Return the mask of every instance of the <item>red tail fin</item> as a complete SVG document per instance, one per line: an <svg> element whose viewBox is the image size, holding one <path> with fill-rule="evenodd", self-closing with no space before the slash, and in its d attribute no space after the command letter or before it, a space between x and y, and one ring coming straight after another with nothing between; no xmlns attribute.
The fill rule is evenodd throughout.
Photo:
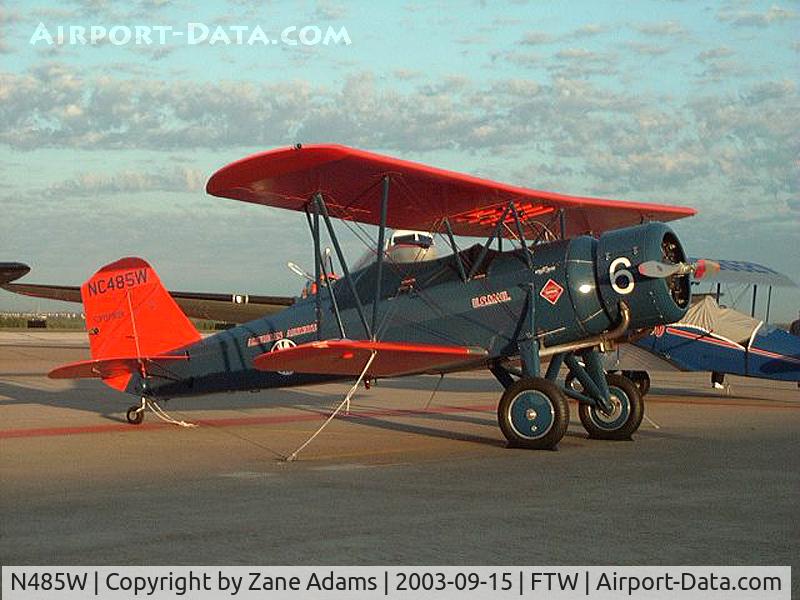
<svg viewBox="0 0 800 600"><path fill-rule="evenodd" d="M103 267L81 286L81 291L90 343L92 359L125 358L136 358L159 355L179 347L198 341L200 337L197 331L161 283L156 273L147 262L140 258L126 257ZM108 384L119 389L127 384L129 376L121 375L124 381L113 381L119 377L105 380Z"/></svg>

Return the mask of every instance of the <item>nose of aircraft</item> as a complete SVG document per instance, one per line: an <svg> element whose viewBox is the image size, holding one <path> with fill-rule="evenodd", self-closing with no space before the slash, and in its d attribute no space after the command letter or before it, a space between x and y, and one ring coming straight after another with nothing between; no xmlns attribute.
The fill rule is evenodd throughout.
<svg viewBox="0 0 800 600"><path fill-rule="evenodd" d="M674 232L663 223L654 222L608 232L602 235L598 241L597 260L596 266L599 286L606 309L612 317L619 302L624 301L631 311L632 328L640 328L674 322L680 319L689 307L691 297L690 274L700 267L686 264L686 257L681 244Z"/></svg>
<svg viewBox="0 0 800 600"><path fill-rule="evenodd" d="M22 277L30 271L30 266L17 262L0 262L0 285L4 285Z"/></svg>

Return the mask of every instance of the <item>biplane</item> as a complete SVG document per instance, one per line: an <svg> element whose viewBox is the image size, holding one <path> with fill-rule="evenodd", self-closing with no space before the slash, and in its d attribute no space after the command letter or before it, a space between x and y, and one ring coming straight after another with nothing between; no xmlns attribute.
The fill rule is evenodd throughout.
<svg viewBox="0 0 800 600"><path fill-rule="evenodd" d="M480 369L489 370L505 388L496 410L500 429L513 447L551 449L563 438L569 421L568 397L578 401L580 421L592 438L629 439L644 416L644 402L636 386L626 376L604 373L599 355L629 332L679 321L691 304L690 276L707 268L701 261L689 264L678 237L665 222L695 214L687 207L579 197L517 187L338 145L296 146L255 154L221 168L207 181L208 194L301 213L309 229L316 291L277 312L202 339L145 260L129 256L100 268L81 288L92 359L59 367L48 374L54 378L101 378L108 386L141 399L126 412L129 423L140 424L148 407L159 415L159 402L176 397L293 386L337 380L355 380L354 387L379 378ZM388 229L433 232L453 252L422 261L395 261L384 252ZM336 225L350 227L374 252L371 261L352 269L340 245ZM339 276L331 279L324 254L325 237L334 248ZM565 386L558 378L563 365L583 384L580 392ZM487 241L462 248L464 237L485 237Z"/></svg>
<svg viewBox="0 0 800 600"><path fill-rule="evenodd" d="M723 389L725 374L764 379L800 382L800 337L733 309L719 306L713 296L707 295L689 309L684 317L676 323L656 327L647 335L636 340L634 346L626 346L617 350L616 364L605 363L608 369L641 368L646 365L655 370L710 371L712 387ZM649 382L646 371L635 370L630 377L638 383L642 381Z"/></svg>

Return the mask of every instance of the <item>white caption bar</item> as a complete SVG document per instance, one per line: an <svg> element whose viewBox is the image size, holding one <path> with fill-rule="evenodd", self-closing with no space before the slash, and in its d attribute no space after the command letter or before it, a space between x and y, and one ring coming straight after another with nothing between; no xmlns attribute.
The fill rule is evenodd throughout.
<svg viewBox="0 0 800 600"><path fill-rule="evenodd" d="M106 567L2 566L2 597L11 600L99 598L134 600L151 598L168 599L212 599L226 598L249 599L338 599L403 598L426 599L529 598L658 599L791 599L791 568L787 566L702 566L592 567L586 566L414 567L270 567L264 566L242 567L142 567L132 566Z"/></svg>

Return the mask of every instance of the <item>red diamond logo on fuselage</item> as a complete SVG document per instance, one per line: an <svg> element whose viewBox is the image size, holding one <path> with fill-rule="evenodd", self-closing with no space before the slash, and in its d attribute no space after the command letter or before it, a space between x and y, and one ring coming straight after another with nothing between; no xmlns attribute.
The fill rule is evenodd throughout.
<svg viewBox="0 0 800 600"><path fill-rule="evenodd" d="M548 279L546 283L542 288L539 295L546 300L552 305L556 304L564 291L564 288L552 279Z"/></svg>

